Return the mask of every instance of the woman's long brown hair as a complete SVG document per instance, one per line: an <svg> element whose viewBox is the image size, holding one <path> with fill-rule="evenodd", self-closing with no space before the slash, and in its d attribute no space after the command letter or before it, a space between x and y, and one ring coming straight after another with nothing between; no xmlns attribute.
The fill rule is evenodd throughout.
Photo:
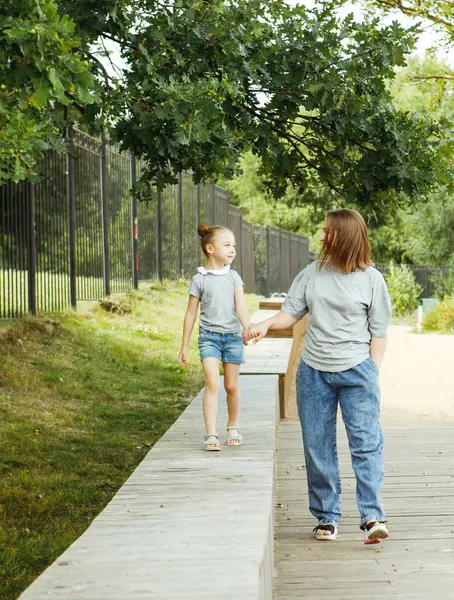
<svg viewBox="0 0 454 600"><path fill-rule="evenodd" d="M319 257L319 267L333 267L345 273L349 273L359 270L363 270L372 265L370 244L364 219L357 211L350 209L340 209L327 212L325 232L325 239Z"/></svg>

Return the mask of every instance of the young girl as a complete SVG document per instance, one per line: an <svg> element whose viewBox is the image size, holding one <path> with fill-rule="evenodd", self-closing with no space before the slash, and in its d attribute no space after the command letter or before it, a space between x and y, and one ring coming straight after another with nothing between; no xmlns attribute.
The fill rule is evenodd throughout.
<svg viewBox="0 0 454 600"><path fill-rule="evenodd" d="M187 366L188 346L200 303L200 327L198 344L205 377L205 388L203 402L203 408L206 431L203 448L208 451L220 451L220 445L216 427L216 421L219 385L220 379L219 368L222 360L224 367L224 385L227 395L228 417L226 445L239 446L243 440L239 430L238 415L240 402L239 381L240 366L244 361L244 351L242 333L249 331L250 319L244 296L242 279L230 266L236 255L234 234L225 227L201 225L197 228L203 251L207 258L206 267L198 267L198 273L193 277L189 291L189 300L184 322L182 345L178 358L180 366Z"/></svg>
<svg viewBox="0 0 454 600"><path fill-rule="evenodd" d="M319 260L311 264L296 277L280 312L275 316L260 323L248 336L260 340L270 329L291 327L308 312L309 324L304 350L296 378L298 410L302 428L308 482L310 510L319 522L314 531L318 540L335 540L341 515L341 486L336 445L336 417L339 404L346 429L357 485L356 490L357 502L366 544L376 543L389 536L380 492L384 476L383 451L383 438L380 423L380 402L379 371L385 353L387 332L391 317L390 297L383 276L372 266L370 246L365 223L360 214L353 210L343 209L328 212L320 239L323 245Z"/></svg>

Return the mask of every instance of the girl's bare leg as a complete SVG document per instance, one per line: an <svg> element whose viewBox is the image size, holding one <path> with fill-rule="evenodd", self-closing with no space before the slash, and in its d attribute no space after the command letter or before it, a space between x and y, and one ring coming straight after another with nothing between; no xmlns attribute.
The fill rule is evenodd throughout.
<svg viewBox="0 0 454 600"><path fill-rule="evenodd" d="M203 401L203 410L206 432L207 435L216 434L216 421L219 389L220 385L220 376L219 374L220 360L214 357L208 357L203 360L202 364L205 376L205 387Z"/></svg>
<svg viewBox="0 0 454 600"><path fill-rule="evenodd" d="M237 425L238 423L238 419L240 403L239 376L240 368L240 364L224 363L224 385L227 395L228 417L228 426Z"/></svg>

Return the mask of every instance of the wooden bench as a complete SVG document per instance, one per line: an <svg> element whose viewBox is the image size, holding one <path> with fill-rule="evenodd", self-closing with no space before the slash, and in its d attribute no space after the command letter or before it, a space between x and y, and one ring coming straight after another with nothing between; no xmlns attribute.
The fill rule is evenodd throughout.
<svg viewBox="0 0 454 600"><path fill-rule="evenodd" d="M276 439L278 416L278 379L276 375L250 375L239 377L243 399L240 417L245 443L241 448L223 447L219 454L202 451L202 391L155 446L92 524L20 597L24 600L40 600L47 598L105 600L229 600L233 598L252 600L271 600L273 579L274 476ZM227 421L225 393L220 393L219 424L222 441L226 433L221 428Z"/></svg>
<svg viewBox="0 0 454 600"><path fill-rule="evenodd" d="M266 337L257 344L249 344L246 349L246 364L241 367L241 374L256 374L260 373L275 374L279 377L279 392L280 418L285 419L291 413L294 417L296 401L296 392L295 377L300 357L304 347L304 341L307 329L308 321L306 316L292 328L269 331ZM252 323L257 323L277 314L281 309L284 298L270 298L260 302L259 309L251 318Z"/></svg>

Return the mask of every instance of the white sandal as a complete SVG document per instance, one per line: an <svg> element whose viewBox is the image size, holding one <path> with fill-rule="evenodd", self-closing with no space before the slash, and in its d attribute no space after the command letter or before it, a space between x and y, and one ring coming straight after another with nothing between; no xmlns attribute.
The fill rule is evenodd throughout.
<svg viewBox="0 0 454 600"><path fill-rule="evenodd" d="M333 523L320 523L312 530L315 534L315 539L321 541L335 541L337 538L338 530L337 526ZM320 534L316 532L319 530L326 531L330 534Z"/></svg>
<svg viewBox="0 0 454 600"><path fill-rule="evenodd" d="M389 537L389 532L385 521L369 521L360 527L365 533L364 543L367 545L380 543L381 540Z"/></svg>
<svg viewBox="0 0 454 600"><path fill-rule="evenodd" d="M209 434L204 436L204 450L207 451L220 451L220 446L219 439L218 435L214 434Z"/></svg>
<svg viewBox="0 0 454 600"><path fill-rule="evenodd" d="M227 432L226 445L231 446L241 446L243 437L240 433L238 425L232 425L226 427Z"/></svg>

